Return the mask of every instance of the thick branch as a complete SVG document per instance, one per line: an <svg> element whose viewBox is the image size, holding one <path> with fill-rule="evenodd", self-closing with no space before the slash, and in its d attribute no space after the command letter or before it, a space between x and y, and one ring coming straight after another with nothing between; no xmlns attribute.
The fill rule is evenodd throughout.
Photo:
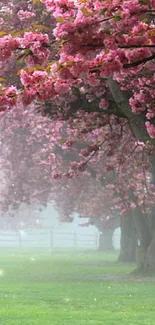
<svg viewBox="0 0 155 325"><path fill-rule="evenodd" d="M134 221L137 232L142 245L145 250L147 250L150 244L152 237L152 235L150 231L148 223L145 216L144 215L141 211L140 207L137 206L135 210L132 211L133 221Z"/></svg>
<svg viewBox="0 0 155 325"><path fill-rule="evenodd" d="M127 49L144 48L154 48L155 46L155 44L143 44L141 45L120 45L117 47ZM147 57L146 59L148 59ZM149 58L150 60L150 57Z"/></svg>
<svg viewBox="0 0 155 325"><path fill-rule="evenodd" d="M155 59L155 54L154 54L149 57L142 59L141 59L138 61L132 63L128 63L123 65L123 68L129 68L136 67L141 64L144 64L154 59Z"/></svg>
<svg viewBox="0 0 155 325"><path fill-rule="evenodd" d="M100 99L96 98L92 101L90 102L84 97L86 96L81 95L80 91L76 90L76 94L77 99L69 104L70 109L65 113L64 112L62 107L62 112L64 116L64 120L68 120L71 116L72 117L76 118L78 112L81 110L85 111L87 113L97 112L99 115L103 116L103 114L108 115L114 115L118 117L124 117L125 119L125 116L115 103L115 102L112 98L108 98L109 102L109 106L107 110L102 110L104 109L99 108L99 105ZM52 118L54 114L55 115L56 115L56 111L55 107L52 102L46 102L45 105L43 112L44 115L47 115Z"/></svg>
<svg viewBox="0 0 155 325"><path fill-rule="evenodd" d="M148 141L154 145L155 145L155 139L150 138L149 134L147 132L145 125L145 115L141 113L142 114L137 114L133 113L129 104L129 98L128 94L121 90L119 84L111 78L109 78L109 84L110 90L115 101L118 107L126 117L128 119L129 123L130 126L137 140L141 141L145 143Z"/></svg>

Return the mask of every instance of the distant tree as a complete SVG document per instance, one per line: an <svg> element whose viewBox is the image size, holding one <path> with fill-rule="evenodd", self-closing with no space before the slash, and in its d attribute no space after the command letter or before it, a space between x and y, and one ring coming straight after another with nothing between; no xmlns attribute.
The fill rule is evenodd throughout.
<svg viewBox="0 0 155 325"><path fill-rule="evenodd" d="M151 205L154 200L154 186L148 180L150 174L155 178L155 164L154 145L155 141L154 110L154 74L155 44L154 35L155 31L154 22L155 0L115 1L104 1L44 0L42 5L33 3L11 2L1 10L1 22L2 30L0 42L2 69L0 96L1 110L3 111L20 104L23 111L25 106L34 103L35 109L43 114L48 114L56 122L67 121L67 130L59 128L60 134L57 138L57 146L63 149L66 144L71 146L74 142L76 149L76 158L78 151L82 160L73 158L68 171L66 163L63 164L62 171L52 171L52 177L57 178L75 176L87 166L90 162L95 164L95 178L104 177L105 169L100 167L107 160L107 156L111 151L111 163L109 158L106 168L114 171L113 179L108 184L113 186L116 198L120 200L119 208L123 214L132 211L133 220L144 254L144 260L141 264L143 271L154 270L155 262L154 215L150 213ZM21 62L18 73L19 78L14 74L18 69L11 66L12 78L4 80L4 60L10 68L10 61L15 62ZM84 142L88 148L79 149L75 142L75 134L78 138L78 144ZM27 20L39 20L39 25L35 24L31 27ZM8 14L15 18L8 25ZM26 20L25 28L21 30L21 24L22 20ZM58 155L59 165L64 155ZM125 131L128 141L125 146L125 135ZM119 147L118 156L114 150ZM64 142L64 135L68 138ZM128 164L124 165L127 158ZM46 147L46 159L48 151ZM44 125L42 129L45 133ZM133 160L133 150L135 156ZM146 216L149 211L149 217Z"/></svg>

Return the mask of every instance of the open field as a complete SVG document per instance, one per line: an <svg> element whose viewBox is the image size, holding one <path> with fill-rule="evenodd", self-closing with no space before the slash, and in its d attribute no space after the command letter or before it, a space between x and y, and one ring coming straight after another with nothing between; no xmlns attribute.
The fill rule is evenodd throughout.
<svg viewBox="0 0 155 325"><path fill-rule="evenodd" d="M155 280L150 279L133 278L126 276L135 266L124 265L113 263L117 256L112 254L106 255L99 253L76 253L72 252L64 253L57 252L51 253L27 253L17 252L15 253L7 250L0 252L0 325L98 325L102 324L109 325L154 325L155 321Z"/></svg>

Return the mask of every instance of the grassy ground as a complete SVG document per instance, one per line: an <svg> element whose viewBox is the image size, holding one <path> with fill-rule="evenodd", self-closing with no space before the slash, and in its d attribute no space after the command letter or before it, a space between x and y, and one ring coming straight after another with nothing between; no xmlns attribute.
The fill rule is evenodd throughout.
<svg viewBox="0 0 155 325"><path fill-rule="evenodd" d="M151 279L129 278L127 275L135 266L122 265L114 263L116 256L112 255L104 255L100 253L76 253L71 252L67 253L30 253L12 252L4 251L0 253L0 325L98 325L102 324L109 325L154 325L155 321L155 281Z"/></svg>

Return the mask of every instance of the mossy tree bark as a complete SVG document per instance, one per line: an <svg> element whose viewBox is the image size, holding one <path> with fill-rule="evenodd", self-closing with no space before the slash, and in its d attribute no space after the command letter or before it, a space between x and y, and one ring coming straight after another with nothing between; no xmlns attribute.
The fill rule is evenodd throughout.
<svg viewBox="0 0 155 325"><path fill-rule="evenodd" d="M121 248L120 249L120 253L118 259L119 262L135 262L136 258L137 237L136 230L134 226L132 218L132 214L128 214L126 215L121 217L121 240L120 244Z"/></svg>
<svg viewBox="0 0 155 325"><path fill-rule="evenodd" d="M155 231L153 226L154 222L154 216L153 214L148 217L145 216L141 211L139 207L137 207L134 212L134 214L133 218L136 228L138 237L140 241L140 245L137 248L136 258L137 266L136 273L140 273L146 275L155 274Z"/></svg>
<svg viewBox="0 0 155 325"><path fill-rule="evenodd" d="M99 241L99 245L98 250L101 251L110 251L114 250L112 242L113 230L111 229L108 229L100 231Z"/></svg>

